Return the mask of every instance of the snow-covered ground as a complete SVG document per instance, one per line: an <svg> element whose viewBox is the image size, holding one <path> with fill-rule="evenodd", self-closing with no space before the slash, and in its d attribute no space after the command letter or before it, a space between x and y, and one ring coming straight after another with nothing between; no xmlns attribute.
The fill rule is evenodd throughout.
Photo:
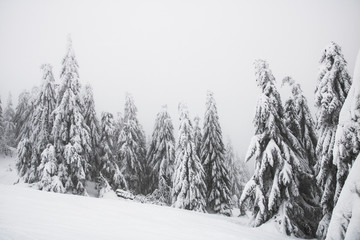
<svg viewBox="0 0 360 240"><path fill-rule="evenodd" d="M9 239L34 239L38 240L59 239L113 239L155 239L159 240L190 239L204 240L219 239L229 240L234 239L291 239L277 232L273 224L269 223L257 228L251 228L247 226L247 217L228 217L199 213L167 207L139 203L128 200L122 200L116 197L103 199L45 192L32 189L23 184L12 185L17 179L16 171L14 166L15 158L6 158L0 157L0 240Z"/></svg>

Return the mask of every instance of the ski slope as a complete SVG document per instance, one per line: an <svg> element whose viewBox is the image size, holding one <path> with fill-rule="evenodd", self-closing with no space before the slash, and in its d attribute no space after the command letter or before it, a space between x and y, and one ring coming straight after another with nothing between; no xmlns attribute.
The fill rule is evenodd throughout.
<svg viewBox="0 0 360 240"><path fill-rule="evenodd" d="M251 228L247 226L247 217L227 217L200 213L148 204L144 204L117 198L96 198L46 192L33 189L24 184L12 185L17 179L14 164L15 158L0 158L0 239L32 239L36 240L61 239L84 239L88 240L95 239L153 239L162 240L192 239L201 240L222 239L226 240L237 239L249 240L254 239L290 239L290 237L278 233L273 224L269 223L257 228Z"/></svg>

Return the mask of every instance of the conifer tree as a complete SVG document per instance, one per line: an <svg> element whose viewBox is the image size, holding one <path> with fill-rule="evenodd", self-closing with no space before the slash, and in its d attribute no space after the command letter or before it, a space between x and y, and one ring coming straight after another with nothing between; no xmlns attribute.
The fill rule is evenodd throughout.
<svg viewBox="0 0 360 240"><path fill-rule="evenodd" d="M4 132L5 142L8 147L15 147L15 125L13 121L14 119L15 113L13 107L12 101L12 97L11 93L9 93L8 102L7 100L7 105L4 111Z"/></svg>
<svg viewBox="0 0 360 240"><path fill-rule="evenodd" d="M142 127L139 123L137 117L137 109L135 105L132 97L130 94L126 94L124 117L124 124L119 136L118 143L118 153L120 161L121 171L124 175L126 181L130 189L138 193L145 191L144 183L142 182L143 178L142 174L144 170L144 163L146 155L146 151L145 146L146 142L144 133Z"/></svg>
<svg viewBox="0 0 360 240"><path fill-rule="evenodd" d="M38 178L39 179L38 186L40 190L55 192L64 193L65 191L65 187L64 189L63 184L58 175L58 168L56 156L55 149L52 144L48 144L41 154L41 163L38 168L39 175Z"/></svg>
<svg viewBox="0 0 360 240"><path fill-rule="evenodd" d="M100 165L98 169L100 171L102 180L107 182L100 185L105 186L109 185L115 190L118 188L123 188L127 189L127 185L125 179L118 166L117 163L116 151L114 141L114 136L115 126L114 122L113 115L110 113L103 112L101 118L101 137L99 142L100 150ZM104 189L99 192L106 192L106 189Z"/></svg>
<svg viewBox="0 0 360 240"><path fill-rule="evenodd" d="M42 158L41 154L52 140L51 134L53 123L53 117L52 113L56 106L55 99L54 77L52 71L52 66L48 64L45 64L40 67L43 71L43 77L41 87L31 101L29 108L30 113L28 115L27 126L29 134L23 134L25 138L29 138L32 146L31 159L26 161L23 159L19 164L28 164L28 170L27 178L25 178L25 182L31 182L40 181L40 175L39 168ZM26 146L23 143L20 147ZM26 133L25 129L22 133ZM53 188L54 190L58 190L57 188ZM19 151L26 151L24 150L18 150Z"/></svg>
<svg viewBox="0 0 360 240"><path fill-rule="evenodd" d="M157 194L165 203L171 204L171 199L172 177L174 165L175 155L175 140L173 132L174 130L171 118L167 110L166 104L162 109L157 115L151 141L148 152L147 158L149 162L150 168L152 170L151 174L152 190L157 189Z"/></svg>
<svg viewBox="0 0 360 240"><path fill-rule="evenodd" d="M60 163L58 171L61 180L65 186L66 191L71 191L76 194L86 195L85 184L85 176L88 169L88 164L87 153L90 152L90 144L89 129L84 120L82 113L82 109L80 95L80 86L78 70L78 66L72 46L71 40L69 37L67 51L62 63L61 78L62 82L57 95L57 106L54 112L54 125L52 131L54 139L54 143L57 154L57 158Z"/></svg>
<svg viewBox="0 0 360 240"><path fill-rule="evenodd" d="M323 192L321 199L322 213L323 217L319 224L317 235L320 238L325 238L332 211L334 207L334 202L336 182L336 167L333 163L333 151L335 140L335 135L339 119L339 114L346 97L350 88L351 83L351 79L346 68L347 64L341 52L341 47L335 43L332 42L323 52L320 62L320 70L315 91L315 105L317 109L317 126L319 139L317 144L316 151L319 158L317 166L317 181Z"/></svg>
<svg viewBox="0 0 360 240"><path fill-rule="evenodd" d="M229 216L231 215L231 209L230 182L228 172L225 166L225 149L222 138L222 132L219 121L216 104L212 92L208 92L207 95L206 110L204 118L203 135L201 149L201 160L204 167L207 189L207 208L211 211Z"/></svg>
<svg viewBox="0 0 360 240"><path fill-rule="evenodd" d="M91 149L89 153L89 163L91 166L91 174L93 178L96 177L99 165L100 164L99 159L100 158L99 153L100 130L100 125L98 119L96 115L95 106L92 88L89 84L85 85L84 94L84 107L83 111L85 123L89 128L90 132L91 145L90 143Z"/></svg>
<svg viewBox="0 0 360 240"><path fill-rule="evenodd" d="M4 121L2 107L1 97L0 99L0 154L5 154L7 148L6 146L4 132L5 132L4 127Z"/></svg>
<svg viewBox="0 0 360 240"><path fill-rule="evenodd" d="M285 124L292 134L296 137L300 144L310 165L311 170L311 174L299 176L303 187L302 191L305 192L306 190L306 195L310 197L308 200L311 201L319 198L320 194L320 190L316 184L315 174L314 167L317 162L316 147L317 141L317 137L315 131L315 125L313 120L308 106L307 101L303 93L299 84L295 82L295 80L290 77L285 77L282 82L282 85L289 84L290 86L292 95L289 98L284 105L284 118Z"/></svg>
<svg viewBox="0 0 360 240"><path fill-rule="evenodd" d="M176 149L175 168L173 181L172 200L172 206L183 209L205 212L206 210L206 194L205 173L201 164L201 162L196 153L195 148L193 134L193 130L186 104L180 104L179 106L180 122L178 138Z"/></svg>
<svg viewBox="0 0 360 240"><path fill-rule="evenodd" d="M16 147L17 145L21 139L30 137L31 127L31 118L33 109L32 108L32 102L31 95L29 91L25 90L19 95L18 102L13 120L15 125L15 143Z"/></svg>
<svg viewBox="0 0 360 240"><path fill-rule="evenodd" d="M201 160L201 150L202 136L203 138L200 126L200 119L197 115L194 119L194 139L195 149L198 156Z"/></svg>
<svg viewBox="0 0 360 240"><path fill-rule="evenodd" d="M316 164L317 160L316 152L317 138L315 130L315 124L310 112L306 99L299 84L295 82L295 80L288 76L283 79L282 85L289 84L291 89L292 95L284 104L284 120L286 126L298 140L302 145L309 161L312 167Z"/></svg>
<svg viewBox="0 0 360 240"><path fill-rule="evenodd" d="M341 110L339 118L339 123L337 128L335 140L335 144L333 154L334 157L333 162L337 167L337 181L335 199L335 204L337 200L344 184L351 167L355 159L358 155L360 151L360 79L360 50L359 52L356 64L353 78L354 80L352 84L347 97Z"/></svg>
<svg viewBox="0 0 360 240"><path fill-rule="evenodd" d="M247 169L245 165L241 163L244 162L240 160L239 156L235 156L235 155L231 141L229 140L226 145L225 158L226 169L228 169L229 180L230 182L230 187L229 189L231 193L232 199L232 205L237 207L238 203L238 198L239 200L243 190L246 183L249 179L250 177Z"/></svg>
<svg viewBox="0 0 360 240"><path fill-rule="evenodd" d="M360 177L359 173L360 169L360 156L359 152L360 136L360 50L358 54L353 77L353 82L340 113L339 120L339 124L336 132L334 152L334 162L337 166L337 183L335 199L336 204L333 210L328 232L326 238L330 240L345 239L360 239L360 231L359 227L360 221L360 213L359 209L360 203Z"/></svg>
<svg viewBox="0 0 360 240"><path fill-rule="evenodd" d="M255 135L251 141L245 161L255 158L255 173L246 185L241 197L240 202L241 207L247 201L246 207L252 211L251 226L258 226L274 217L280 232L290 235L294 235L298 237L314 237L316 226L316 208L309 202L305 192L302 192L301 182L299 180L302 175L311 174L311 170L300 144L297 140L287 129L283 121L284 114L280 97L275 84L275 79L266 61L258 60L255 63L255 71L256 81L262 92L257 104L255 118L254 117Z"/></svg>

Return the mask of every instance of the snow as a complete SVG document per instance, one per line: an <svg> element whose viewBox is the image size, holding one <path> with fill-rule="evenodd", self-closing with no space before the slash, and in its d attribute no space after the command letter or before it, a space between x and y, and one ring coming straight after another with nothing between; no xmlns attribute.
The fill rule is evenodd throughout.
<svg viewBox="0 0 360 240"><path fill-rule="evenodd" d="M35 239L39 240L46 239L85 239L89 240L94 239L167 239L204 239L208 240L215 239L242 239L246 240L257 239L293 239L277 232L272 221L257 228L247 227L248 217L226 217L219 215L208 214L154 205L137 203L129 200L122 200L111 195L104 199L41 191L30 188L25 184L12 185L17 179L15 168L15 157L0 157L0 239Z"/></svg>

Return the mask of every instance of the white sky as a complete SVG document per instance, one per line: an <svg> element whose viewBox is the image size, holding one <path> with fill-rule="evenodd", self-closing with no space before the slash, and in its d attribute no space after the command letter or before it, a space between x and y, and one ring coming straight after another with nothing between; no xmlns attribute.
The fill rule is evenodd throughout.
<svg viewBox="0 0 360 240"><path fill-rule="evenodd" d="M268 60L274 75L279 83L287 75L293 76L302 86L312 109L315 85L321 51L331 40L341 45L352 76L356 54L360 46L360 0L276 1L233 1L191 0L171 1L167 0L151 1L147 0L117 1L56 1L0 0L0 93L4 108L9 91L13 93L14 102L21 91L41 83L42 74L40 67L44 62L54 65L54 75L59 83L61 61L65 53L67 34L71 34L75 51L80 67L80 78L82 83L90 82L94 90L97 111L123 112L125 91L132 93L138 108L138 117L148 136L152 133L155 117L163 104L167 104L177 131L178 121L177 105L182 100L188 104L191 116L199 115L203 119L207 89L214 91L225 142L229 135L236 149L242 156L246 152L250 139L254 132L252 121L259 92L255 82L253 63L254 59L261 58Z"/></svg>

